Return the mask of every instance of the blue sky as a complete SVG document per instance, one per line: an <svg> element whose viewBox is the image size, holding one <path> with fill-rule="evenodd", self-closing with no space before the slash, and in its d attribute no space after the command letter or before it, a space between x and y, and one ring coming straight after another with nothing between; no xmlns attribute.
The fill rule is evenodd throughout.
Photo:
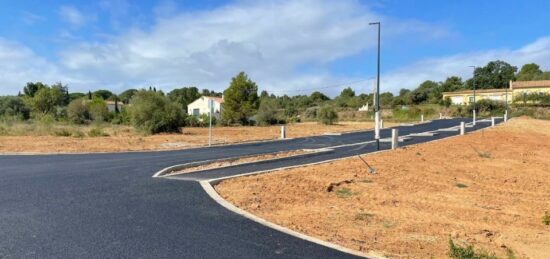
<svg viewBox="0 0 550 259"><path fill-rule="evenodd" d="M550 9L550 1L356 1L352 0L330 1L317 0L273 1L137 1L115 0L85 1L0 1L0 94L16 94L27 81L60 82L68 84L71 91L85 91L104 88L119 92L131 87L136 88L153 85L166 91L179 87L192 85L221 91L227 86L231 77L240 71L245 71L263 89L279 94L308 94L314 88L322 88L332 96L348 85L358 92L368 92L372 87L372 81L365 81L375 74L376 28L366 25L371 21L382 21L382 89L395 92L402 88L413 88L426 79L442 80L451 75L466 77L472 75L468 65L484 65L490 60L501 59L519 67L525 63L536 62L544 69L550 70L550 19L545 11Z"/></svg>

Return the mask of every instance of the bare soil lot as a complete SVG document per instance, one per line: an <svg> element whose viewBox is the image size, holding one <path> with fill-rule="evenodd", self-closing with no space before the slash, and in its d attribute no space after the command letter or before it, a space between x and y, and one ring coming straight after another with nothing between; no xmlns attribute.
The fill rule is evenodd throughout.
<svg viewBox="0 0 550 259"><path fill-rule="evenodd" d="M369 163L378 170L376 175L369 174L363 162L357 157L324 164L259 175L236 178L221 182L216 189L223 197L237 206L265 219L294 230L357 250L380 253L392 258L447 258L449 237L459 244L470 244L505 258L510 249L517 258L550 258L550 226L543 224L542 219L546 211L550 212L550 121L519 118L496 128L435 142L412 146L397 150L364 156ZM329 192L327 187L336 186Z"/></svg>
<svg viewBox="0 0 550 259"><path fill-rule="evenodd" d="M198 128L186 127L181 134L163 134L148 136L142 136L134 131L131 127L123 126L115 126L102 129L109 136L89 137L88 134L93 127L86 127L70 128L71 133L77 132L79 136L52 136L50 132L63 132L63 128L40 131L36 130L29 134L25 134L25 129L14 130L9 128L4 130L5 134L0 134L0 153L23 152L39 153L66 152L109 152L155 150L172 150L203 146L208 143L208 128ZM270 126L266 127L213 127L213 143L220 144L275 139L280 138L280 126ZM287 137L291 138L318 135L328 132L342 132L364 130L373 128L373 122L341 122L336 125L327 126L314 123L306 122L302 123L290 124L286 126ZM18 134L11 134L17 130Z"/></svg>

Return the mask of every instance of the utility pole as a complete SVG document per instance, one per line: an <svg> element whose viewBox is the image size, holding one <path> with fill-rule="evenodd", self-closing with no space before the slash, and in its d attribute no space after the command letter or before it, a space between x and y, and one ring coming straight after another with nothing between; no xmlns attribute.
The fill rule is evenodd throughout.
<svg viewBox="0 0 550 259"><path fill-rule="evenodd" d="M469 66L472 67L474 71L473 76L473 124L475 127L476 123L476 81L475 76L476 66Z"/></svg>
<svg viewBox="0 0 550 259"><path fill-rule="evenodd" d="M379 96L380 88L380 33L381 35L380 30L381 30L380 26L380 22L372 22L374 23L369 23L369 25L377 25L378 29L378 38L377 59L377 75L376 88L374 108L375 114L375 138L376 142L377 150L380 150L380 100Z"/></svg>

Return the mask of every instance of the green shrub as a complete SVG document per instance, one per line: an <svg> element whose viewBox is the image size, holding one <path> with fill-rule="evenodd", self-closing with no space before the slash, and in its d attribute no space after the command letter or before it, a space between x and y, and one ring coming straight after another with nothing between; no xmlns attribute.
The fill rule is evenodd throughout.
<svg viewBox="0 0 550 259"><path fill-rule="evenodd" d="M467 245L466 247L462 247L458 245L454 244L454 243L451 238L450 240L449 238L449 250L448 255L450 258L457 259L497 259L497 257L485 251L481 250L476 252L473 246L471 245Z"/></svg>
<svg viewBox="0 0 550 259"><path fill-rule="evenodd" d="M131 100L131 120L134 127L141 131L149 134L153 134L163 132L178 132L184 121L183 112L180 106L176 103L171 102L169 98L158 92L145 91L143 90L136 93Z"/></svg>
<svg viewBox="0 0 550 259"><path fill-rule="evenodd" d="M21 98L16 96L0 96L0 117L6 118L7 117L16 118L21 120L25 120L29 119L30 115L30 110L25 104Z"/></svg>
<svg viewBox="0 0 550 259"><path fill-rule="evenodd" d="M89 114L91 119L97 122L107 121L109 118L109 112L106 103L103 99L99 98L94 98L86 104L88 108Z"/></svg>
<svg viewBox="0 0 550 259"><path fill-rule="evenodd" d="M209 127L210 123L210 116L209 116L206 114L201 114L198 121L199 121L199 126L204 127ZM217 121L216 116L212 117L212 125L216 125Z"/></svg>
<svg viewBox="0 0 550 259"><path fill-rule="evenodd" d="M481 99L483 100L476 101L476 107L477 113L476 115L481 117L484 116L492 116L497 115L501 116L505 111L505 103L501 101L498 101L486 99ZM468 112L471 114L473 110L474 105L470 104L468 107Z"/></svg>
<svg viewBox="0 0 550 259"><path fill-rule="evenodd" d="M255 115L255 119L259 126L260 125L270 125L275 124L278 122L277 115L277 107L275 101L275 100L268 99L264 99L260 104L257 114Z"/></svg>
<svg viewBox="0 0 550 259"><path fill-rule="evenodd" d="M78 124L82 124L85 123L91 119L91 118L85 99L77 99L70 102L67 108L67 115L70 122Z"/></svg>
<svg viewBox="0 0 550 259"><path fill-rule="evenodd" d="M196 127L200 125L199 119L196 117L192 115L187 115L185 119L185 125L192 127Z"/></svg>
<svg viewBox="0 0 550 259"><path fill-rule="evenodd" d="M315 119L317 118L317 114L319 110L319 107L310 107L306 109L304 113L304 117L307 119Z"/></svg>
<svg viewBox="0 0 550 259"><path fill-rule="evenodd" d="M317 115L318 122L319 122L326 125L331 125L337 122L338 118L338 115L333 107L329 106L325 106L318 110L319 111Z"/></svg>
<svg viewBox="0 0 550 259"><path fill-rule="evenodd" d="M545 212L545 214L542 218L542 222L543 224L548 226L549 224L550 226L550 214L547 213L549 212Z"/></svg>

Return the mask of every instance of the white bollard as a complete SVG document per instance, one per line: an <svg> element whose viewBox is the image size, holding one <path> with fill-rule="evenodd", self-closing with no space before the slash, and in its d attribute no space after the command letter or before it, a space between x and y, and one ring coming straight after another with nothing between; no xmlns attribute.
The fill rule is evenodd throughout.
<svg viewBox="0 0 550 259"><path fill-rule="evenodd" d="M281 139L285 139L286 137L286 132L285 127L283 124L281 127L281 131L280 133Z"/></svg>
<svg viewBox="0 0 550 259"><path fill-rule="evenodd" d="M424 115L422 113L421 118L421 122L424 122Z"/></svg>
<svg viewBox="0 0 550 259"><path fill-rule="evenodd" d="M465 122L461 122L460 125L460 135L465 135Z"/></svg>
<svg viewBox="0 0 550 259"><path fill-rule="evenodd" d="M504 118L504 122L507 122L508 116L508 111L505 111Z"/></svg>
<svg viewBox="0 0 550 259"><path fill-rule="evenodd" d="M381 129L384 128L384 121L382 120L380 120L380 127Z"/></svg>
<svg viewBox="0 0 550 259"><path fill-rule="evenodd" d="M494 127L495 125L495 117L491 117L491 127Z"/></svg>
<svg viewBox="0 0 550 259"><path fill-rule="evenodd" d="M476 112L477 111L473 110L473 124L475 127L476 123Z"/></svg>
<svg viewBox="0 0 550 259"><path fill-rule="evenodd" d="M392 138L391 147L392 149L396 149L398 146L398 129L392 129Z"/></svg>
<svg viewBox="0 0 550 259"><path fill-rule="evenodd" d="M375 111L375 139L380 139L380 122L380 114L378 110L376 113Z"/></svg>
<svg viewBox="0 0 550 259"><path fill-rule="evenodd" d="M442 119L443 117L442 113L439 113L439 119Z"/></svg>

